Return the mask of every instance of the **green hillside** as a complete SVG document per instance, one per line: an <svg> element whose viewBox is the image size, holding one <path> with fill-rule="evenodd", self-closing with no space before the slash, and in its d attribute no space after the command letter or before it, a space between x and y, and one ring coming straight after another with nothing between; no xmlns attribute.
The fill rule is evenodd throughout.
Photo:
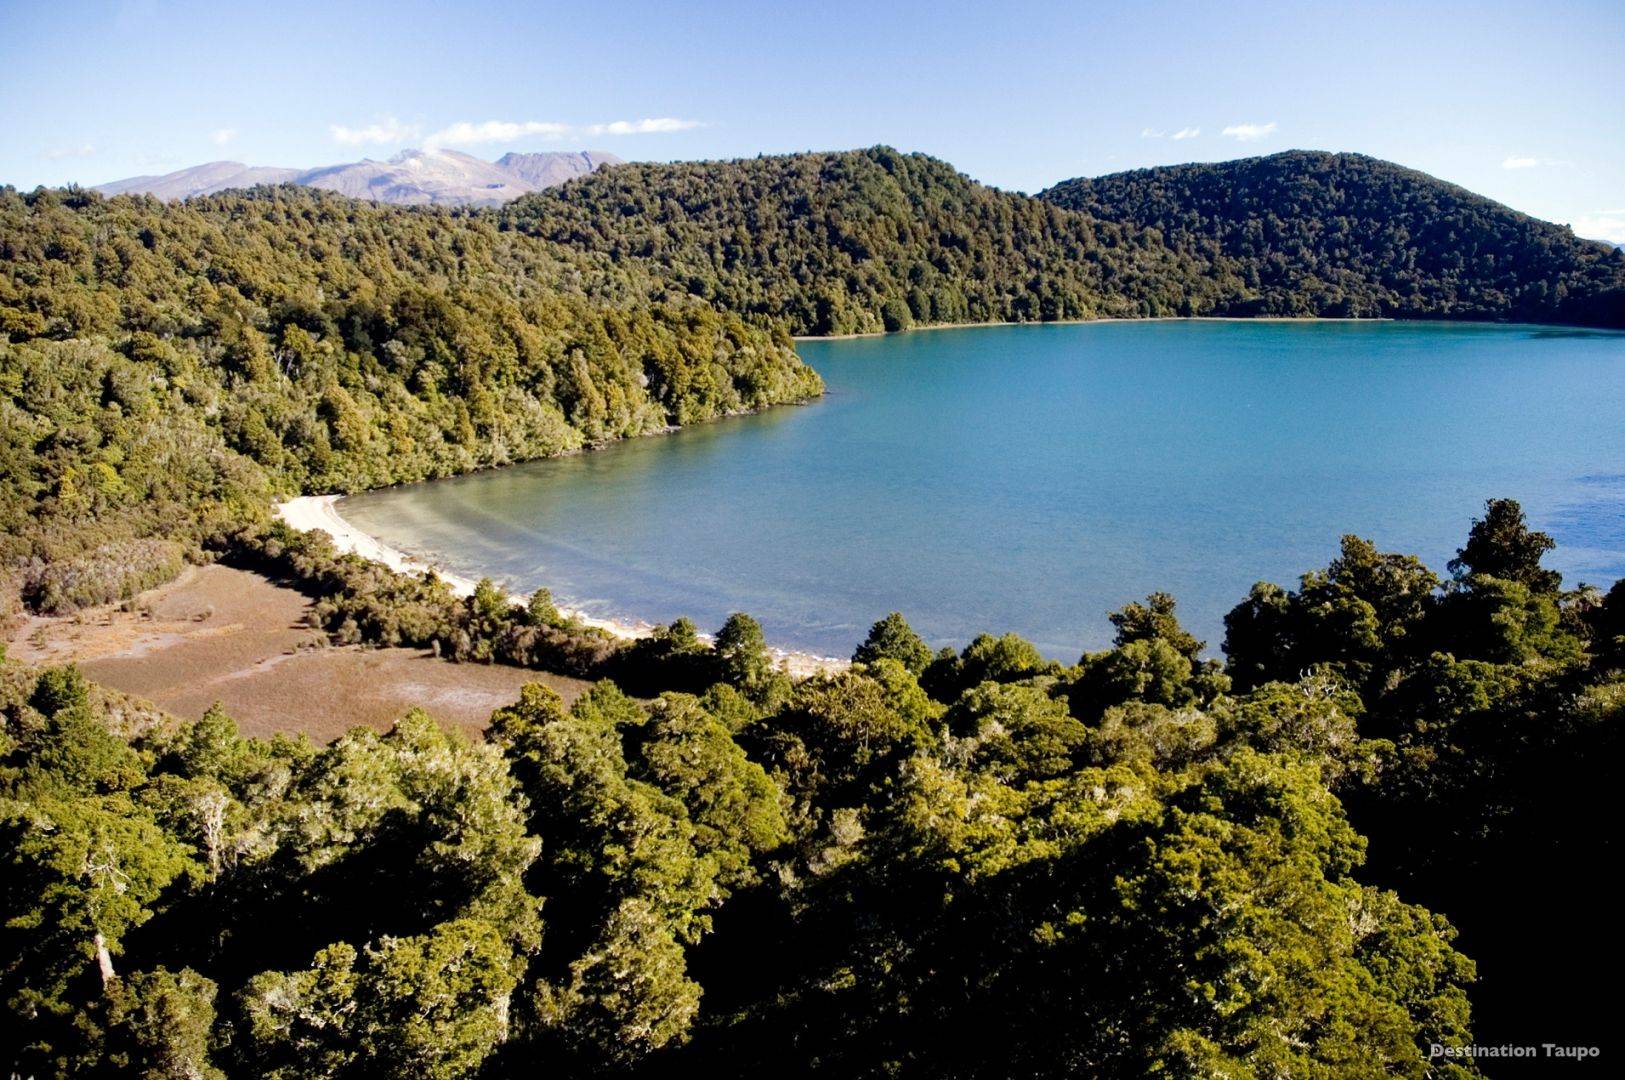
<svg viewBox="0 0 1625 1080"><path fill-rule="evenodd" d="M1214 291L1195 262L1172 254L1142 230L1103 223L1031 198L978 184L938 159L879 147L860 151L800 154L729 161L618 166L512 204L501 212L505 225L573 248L647 266L676 289L752 319L781 320L796 334L823 335L903 329L914 324L1047 320L1199 313L1211 305Z"/></svg>
<svg viewBox="0 0 1625 1080"><path fill-rule="evenodd" d="M637 271L501 229L492 215L382 206L286 186L212 196L178 204L73 191L0 192L0 566L12 571L11 594L51 609L116 598L152 576L142 565L177 566L176 552L239 522L264 517L272 492L357 490L500 465L818 394L819 378L798 359L788 338L686 297L650 300L654 286ZM159 547L129 543L163 536Z"/></svg>
<svg viewBox="0 0 1625 1080"><path fill-rule="evenodd" d="M1063 182L1040 194L1040 199L1127 228L1155 230L1167 246L1200 264L1220 293L1216 313L1234 315L1441 317L1625 326L1625 254L1602 243L1576 238L1568 228L1539 220L1422 173L1363 155L1294 151L1239 161L1162 167Z"/></svg>

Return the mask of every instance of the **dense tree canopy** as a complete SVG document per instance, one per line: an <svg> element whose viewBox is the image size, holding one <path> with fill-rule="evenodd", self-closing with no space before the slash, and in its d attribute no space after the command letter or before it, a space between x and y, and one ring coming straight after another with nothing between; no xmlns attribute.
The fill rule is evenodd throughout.
<svg viewBox="0 0 1625 1080"><path fill-rule="evenodd" d="M1425 317L1515 320L1625 326L1625 253L1410 169L1362 155L1296 151L1222 163L1178 165L1065 181L1040 194L1041 199L1123 227L1152 230L1168 248L1195 261L1218 290L1216 314Z"/></svg>
<svg viewBox="0 0 1625 1080"><path fill-rule="evenodd" d="M1431 1046L1528 1040L1533 1030L1595 1042L1608 1003L1588 998L1575 958L1618 959L1603 886L1614 842L1607 802L1625 695L1618 641L1625 591L1568 590L1535 575L1547 544L1513 504L1495 500L1473 529L1455 582L1350 536L1337 560L1290 590L1261 586L1233 613L1224 664L1205 658L1164 593L1114 613L1115 645L1068 666L1044 659L1017 636L985 637L929 661L902 615L880 619L851 670L794 683L768 677L756 626L737 615L709 647L685 627L668 628L652 652L702 692L630 697L606 680L568 706L539 684L493 716L486 741L475 745L413 712L383 736L361 728L328 745L243 738L220 711L181 724L60 670L0 662L1 1056L20 1075L439 1077L557 1074L922 1076L1471 1076L1471 1061L1430 1059ZM511 604L512 617L548 621L548 606ZM1507 873L1507 857L1541 868Z"/></svg>
<svg viewBox="0 0 1625 1080"><path fill-rule="evenodd" d="M57 611L119 598L175 574L186 551L239 525L264 518L273 493L360 490L565 452L591 444L816 395L821 386L782 333L756 328L693 298L650 299L659 289L636 271L503 229L489 214L383 207L291 186L165 204L152 199L42 190L26 196L0 189L0 569L31 606Z"/></svg>
<svg viewBox="0 0 1625 1080"><path fill-rule="evenodd" d="M975 183L940 160L879 147L861 151L788 155L722 162L624 165L511 204L501 216L513 228L650 269L674 289L754 319L782 322L795 333L820 335L901 330L911 325L1199 314L1211 308L1214 291L1194 263L1170 252L1152 235Z"/></svg>

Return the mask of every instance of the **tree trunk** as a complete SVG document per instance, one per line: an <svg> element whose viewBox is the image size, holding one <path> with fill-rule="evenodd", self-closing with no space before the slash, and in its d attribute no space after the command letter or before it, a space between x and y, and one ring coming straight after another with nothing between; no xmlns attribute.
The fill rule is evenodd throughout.
<svg viewBox="0 0 1625 1080"><path fill-rule="evenodd" d="M104 936L99 932L93 937L97 953L97 960L102 984L105 989L116 977L111 957Z"/></svg>

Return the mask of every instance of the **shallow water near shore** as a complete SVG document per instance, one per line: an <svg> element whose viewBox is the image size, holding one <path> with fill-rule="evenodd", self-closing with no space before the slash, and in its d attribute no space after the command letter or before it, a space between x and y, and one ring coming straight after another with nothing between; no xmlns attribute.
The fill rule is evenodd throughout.
<svg viewBox="0 0 1625 1080"><path fill-rule="evenodd" d="M1157 589L1175 594L1183 620L1217 650L1224 614L1261 578L1288 584L1334 557L1340 533L1367 535L1386 549L1420 554L1440 575L1487 497L1513 496L1561 545L1549 560L1568 580L1605 585L1625 574L1625 334L1544 327L1430 323L1154 322L982 328L797 344L828 385L824 400L562 458L347 498L338 509L356 527L464 576L489 575L519 592L545 585L570 606L608 618L665 622L684 614L712 630L733 610L755 614L775 646L846 656L877 617L898 609L934 644L962 644L978 632L1017 631L1063 661L1110 642L1106 612Z"/></svg>

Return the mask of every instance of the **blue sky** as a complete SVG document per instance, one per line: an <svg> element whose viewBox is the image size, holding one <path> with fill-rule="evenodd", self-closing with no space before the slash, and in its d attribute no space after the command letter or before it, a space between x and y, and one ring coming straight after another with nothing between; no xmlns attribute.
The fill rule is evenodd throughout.
<svg viewBox="0 0 1625 1080"><path fill-rule="evenodd" d="M603 148L632 159L670 160L887 144L937 155L987 183L1032 192L1063 178L1187 160L1219 160L1291 148L1362 151L1419 168L1591 235L1625 241L1625 2L1289 4L1153 3L702 3L189 3L0 1L0 183L94 183L221 158L299 167L388 154L430 141L492 158L509 149Z"/></svg>

